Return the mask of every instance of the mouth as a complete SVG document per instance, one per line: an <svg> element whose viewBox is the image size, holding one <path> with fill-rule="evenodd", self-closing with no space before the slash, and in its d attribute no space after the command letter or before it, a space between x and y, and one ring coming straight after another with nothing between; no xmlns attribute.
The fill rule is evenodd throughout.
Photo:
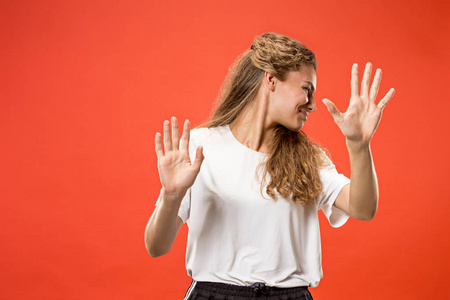
<svg viewBox="0 0 450 300"><path fill-rule="evenodd" d="M308 117L308 114L310 114L306 111L301 109L297 112L300 113L303 115L304 115L305 119L309 118Z"/></svg>

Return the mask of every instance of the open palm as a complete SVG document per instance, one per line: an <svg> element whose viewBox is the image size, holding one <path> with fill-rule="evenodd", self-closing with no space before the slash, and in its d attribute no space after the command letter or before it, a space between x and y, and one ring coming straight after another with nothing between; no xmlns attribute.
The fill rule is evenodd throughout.
<svg viewBox="0 0 450 300"><path fill-rule="evenodd" d="M383 109L394 95L395 90L391 89L377 105L375 102L379 89L382 74L381 69L377 69L373 82L370 87L370 80L372 69L372 63L367 63L364 73L361 85L361 90L359 93L359 82L358 65L354 64L352 68L351 85L351 94L350 103L345 113L341 113L334 104L334 103L327 99L322 100L333 117L335 122L348 140L363 143L369 143L372 137L375 132L380 121Z"/></svg>
<svg viewBox="0 0 450 300"><path fill-rule="evenodd" d="M176 118L172 117L171 122L171 126L169 121L164 121L164 147L165 153L163 153L161 138L160 133L157 133L155 139L155 148L158 159L158 169L162 185L166 193L183 195L193 184L198 174L203 159L202 148L201 146L197 148L195 160L191 165L189 153L190 125L188 120L185 121L183 129L183 134L180 141L178 123ZM172 129L172 139L170 133L170 126Z"/></svg>

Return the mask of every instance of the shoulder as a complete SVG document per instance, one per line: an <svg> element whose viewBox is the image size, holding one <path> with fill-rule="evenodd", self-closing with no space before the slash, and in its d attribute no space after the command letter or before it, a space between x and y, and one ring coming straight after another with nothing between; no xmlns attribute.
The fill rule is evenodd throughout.
<svg viewBox="0 0 450 300"><path fill-rule="evenodd" d="M190 142L199 145L212 144L219 143L226 140L228 136L230 131L229 132L228 126L223 126L219 127L209 128L202 127L191 130L190 135Z"/></svg>
<svg viewBox="0 0 450 300"><path fill-rule="evenodd" d="M338 181L345 181L345 183L348 183L348 178L342 174L338 172L335 165L325 150L321 149L322 155L322 163L319 169L319 173L322 183L324 187L331 182Z"/></svg>
<svg viewBox="0 0 450 300"><path fill-rule="evenodd" d="M319 153L320 158L319 169L321 171L325 169L332 168L335 166L330 158L329 152L324 148L321 147L317 145L313 145Z"/></svg>
<svg viewBox="0 0 450 300"><path fill-rule="evenodd" d="M319 175L323 184L331 180L333 180L337 176L342 176L338 172L335 165L330 157L328 152L324 149L320 149L321 154L321 158L322 160L319 169Z"/></svg>
<svg viewBox="0 0 450 300"><path fill-rule="evenodd" d="M325 168L334 167L334 165L332 161L326 152L322 149L321 150L322 166L322 168Z"/></svg>

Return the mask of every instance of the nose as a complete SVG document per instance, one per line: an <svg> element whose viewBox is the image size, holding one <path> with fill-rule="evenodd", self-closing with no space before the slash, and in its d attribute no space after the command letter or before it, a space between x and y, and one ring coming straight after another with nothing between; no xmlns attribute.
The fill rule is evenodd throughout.
<svg viewBox="0 0 450 300"><path fill-rule="evenodd" d="M307 108L309 112L315 112L317 109L315 99L311 96L307 98L306 107Z"/></svg>

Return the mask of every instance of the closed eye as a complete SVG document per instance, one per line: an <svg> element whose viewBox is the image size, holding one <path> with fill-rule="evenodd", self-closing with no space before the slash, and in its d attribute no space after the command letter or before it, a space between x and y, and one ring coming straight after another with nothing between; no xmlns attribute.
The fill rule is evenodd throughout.
<svg viewBox="0 0 450 300"><path fill-rule="evenodd" d="M314 99L312 91L309 87L305 87L302 89L304 89L306 93L309 100L309 101L313 101Z"/></svg>

